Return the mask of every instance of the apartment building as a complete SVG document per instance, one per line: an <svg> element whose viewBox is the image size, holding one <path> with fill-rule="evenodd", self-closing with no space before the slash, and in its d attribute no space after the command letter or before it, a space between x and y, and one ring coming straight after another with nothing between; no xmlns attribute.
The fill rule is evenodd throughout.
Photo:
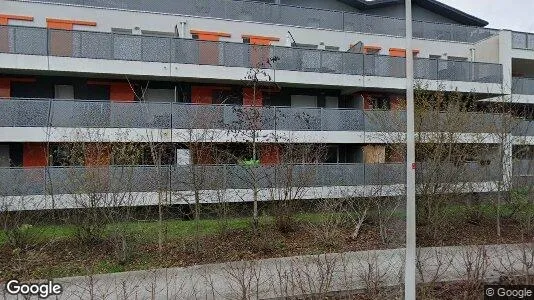
<svg viewBox="0 0 534 300"><path fill-rule="evenodd" d="M327 0L319 1L278 0L257 2L225 0L149 1L48 0L44 1L4 1L0 11L0 167L3 195L16 198L8 205L13 209L76 207L72 202L50 204L50 192L67 195L79 190L76 184L57 186L90 167L111 170L127 165L135 171L127 186L140 194L139 205L154 204L153 194L163 180L170 190L186 193L191 187L179 179L186 178L191 166L203 166L202 171L222 180L224 189L246 191L250 186L234 178L243 165L251 162L270 172L285 163L297 164L296 174L314 173L306 198L340 197L339 188L361 191L365 195L402 195L404 179L405 86L406 78L404 39L404 1ZM422 89L464 95L475 101L463 127L457 130L466 148L488 144L488 163L465 160L465 180L479 183L478 192L491 192L495 182L510 181L514 175L528 182L534 174L527 165L534 157L534 53L534 34L486 28L488 22L434 0L414 0L414 72L417 83ZM502 104L513 111L514 124L503 133L488 108ZM108 178L108 184L99 192L108 192L125 183ZM424 130L427 135L444 129L430 123ZM501 145L506 159L494 159ZM250 199L238 193L230 201ZM135 155L117 146L128 144ZM278 180L273 179L260 186L265 188ZM32 198L21 207L19 199ZM387 187L376 194L376 186Z"/></svg>

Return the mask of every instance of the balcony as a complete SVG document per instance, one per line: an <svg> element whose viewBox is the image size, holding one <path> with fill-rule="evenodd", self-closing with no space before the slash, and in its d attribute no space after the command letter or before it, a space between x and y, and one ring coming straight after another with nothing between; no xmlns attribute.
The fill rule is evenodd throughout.
<svg viewBox="0 0 534 300"><path fill-rule="evenodd" d="M171 64L198 65L251 68L256 67L267 59L275 57L279 59L269 67L277 70L369 76L404 78L406 73L404 58L379 55L366 55L357 53L275 46L262 46L239 43L202 41L187 39L82 31L66 31L32 27L0 26L0 35L9 37L0 46L0 53L96 59L128 61L153 62L168 64L167 76L171 74ZM489 83L502 83L502 65L498 64L451 61L419 58L414 65L415 76L419 79Z"/></svg>
<svg viewBox="0 0 534 300"><path fill-rule="evenodd" d="M534 160L519 160L514 162L513 168L514 186L520 188L527 188L532 189L534 186Z"/></svg>
<svg viewBox="0 0 534 300"><path fill-rule="evenodd" d="M204 105L174 102L122 102L48 99L18 99L0 100L0 127L46 127L69 128L121 128L190 129L220 129L229 131L242 130L314 131L393 132L404 132L406 127L406 115L404 111L367 110L322 108L308 108L269 106L257 107L234 105ZM421 132L437 132L500 133L505 130L504 125L514 128L514 132L521 135L533 134L533 122L512 119L504 115L470 112L447 113L443 112L426 112L416 115L416 131Z"/></svg>
<svg viewBox="0 0 534 300"><path fill-rule="evenodd" d="M515 49L530 50L534 50L534 34L530 33L520 32L512 32L512 48Z"/></svg>
<svg viewBox="0 0 534 300"><path fill-rule="evenodd" d="M512 92L513 94L526 95L534 95L534 78L518 77L513 77L512 82Z"/></svg>
<svg viewBox="0 0 534 300"><path fill-rule="evenodd" d="M16 99L0 100L0 127L41 127L86 128L146 128L169 129L207 129L244 130L254 128L260 130L299 131L404 131L405 123L405 111L366 111L350 109L277 107L256 107L232 105L201 105L172 102L132 102L128 103L122 102L43 99Z"/></svg>
<svg viewBox="0 0 534 300"><path fill-rule="evenodd" d="M74 167L16 168L0 168L0 196L50 195L73 194L143 192L154 192L160 190L179 192L184 191L193 191L195 186L202 186L202 190L252 189L254 183L250 180L252 171L258 180L257 187L261 189L299 187L361 186L405 184L405 164L338 164L334 165L322 164L314 165L288 165L248 167L235 165L145 166Z"/></svg>
<svg viewBox="0 0 534 300"><path fill-rule="evenodd" d="M419 184L433 185L437 183L453 183L482 182L499 181L503 179L502 168L497 162L493 161L487 165L482 165L478 162L467 162L461 165L456 165L452 163L437 162L431 163L417 163L416 170L416 182Z"/></svg>
<svg viewBox="0 0 534 300"><path fill-rule="evenodd" d="M83 5L93 7L115 8L147 12L153 12L223 19L248 21L271 24L280 24L293 26L375 34L401 37L405 36L405 20L396 18L322 9L291 6L260 2L225 0L204 0L200 1L190 0L173 1L169 0L153 2L124 0L120 1L80 0L46 0L50 3ZM493 29L458 25L413 21L413 33L415 38L473 43L486 39L498 33L498 31Z"/></svg>
<svg viewBox="0 0 534 300"><path fill-rule="evenodd" d="M534 121L522 120L517 125L513 130L513 135L518 136L530 136L534 137Z"/></svg>

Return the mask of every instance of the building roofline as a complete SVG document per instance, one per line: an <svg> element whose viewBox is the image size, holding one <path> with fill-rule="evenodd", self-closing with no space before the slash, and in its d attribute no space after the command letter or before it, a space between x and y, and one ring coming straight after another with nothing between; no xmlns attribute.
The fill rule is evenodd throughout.
<svg viewBox="0 0 534 300"><path fill-rule="evenodd" d="M464 12L460 10L435 0L414 0L414 3L426 9L438 14L446 16L452 20L464 25L484 27L490 24L486 21ZM379 8L404 3L404 0L375 0L371 1L361 0L339 0L341 1L363 11L371 9Z"/></svg>

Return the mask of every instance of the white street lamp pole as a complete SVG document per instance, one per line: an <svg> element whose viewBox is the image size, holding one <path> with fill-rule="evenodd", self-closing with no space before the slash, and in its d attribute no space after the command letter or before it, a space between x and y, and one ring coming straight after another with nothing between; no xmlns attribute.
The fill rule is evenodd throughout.
<svg viewBox="0 0 534 300"><path fill-rule="evenodd" d="M412 36L412 0L405 0L406 22L406 98L407 102L406 113L407 117L406 140L407 149L406 164L406 242L405 265L405 300L416 300L416 282L415 278L416 270L416 212L415 189L415 144L414 121L414 82L413 67L414 61L413 57Z"/></svg>

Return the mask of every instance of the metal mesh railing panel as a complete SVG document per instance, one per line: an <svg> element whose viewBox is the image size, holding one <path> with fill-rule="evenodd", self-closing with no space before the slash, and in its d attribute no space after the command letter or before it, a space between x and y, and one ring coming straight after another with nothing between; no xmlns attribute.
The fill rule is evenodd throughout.
<svg viewBox="0 0 534 300"><path fill-rule="evenodd" d="M111 102L105 102L80 101L66 100L53 100L51 103L52 112L51 113L51 126L56 127L73 127L104 128L110 126L110 112Z"/></svg>
<svg viewBox="0 0 534 300"><path fill-rule="evenodd" d="M0 99L0 127L48 127L49 111L49 101L39 100L17 100L13 99L9 100L4 100Z"/></svg>
<svg viewBox="0 0 534 300"><path fill-rule="evenodd" d="M394 57L382 55L365 55L364 60L364 74L368 76L398 77L405 77L406 73L405 59L401 57Z"/></svg>
<svg viewBox="0 0 534 300"><path fill-rule="evenodd" d="M406 128L406 111L397 111L393 110L389 111L375 110L368 110L363 112L364 116L364 123L365 131L370 132L405 132Z"/></svg>
<svg viewBox="0 0 534 300"><path fill-rule="evenodd" d="M291 107L276 107L276 128L279 130L286 130L309 131L314 131L321 130L321 117L319 109L311 109Z"/></svg>

